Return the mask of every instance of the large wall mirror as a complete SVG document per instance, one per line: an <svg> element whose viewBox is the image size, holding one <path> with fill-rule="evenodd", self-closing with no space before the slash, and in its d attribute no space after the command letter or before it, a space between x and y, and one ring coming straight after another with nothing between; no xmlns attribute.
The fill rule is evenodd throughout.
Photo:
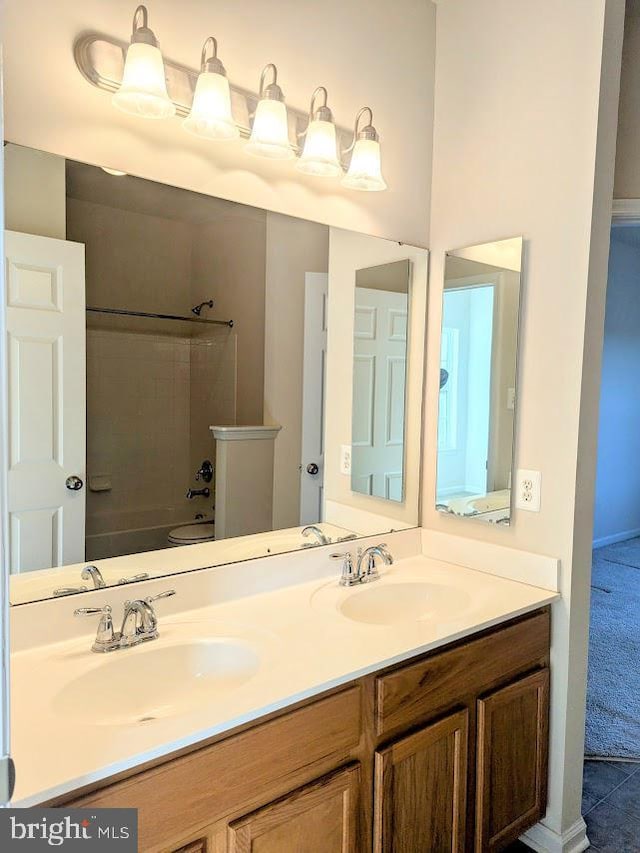
<svg viewBox="0 0 640 853"><path fill-rule="evenodd" d="M402 473L419 469L420 431L402 425L420 422L421 395L404 379L405 363L422 384L427 251L294 218L81 163L8 143L5 147L9 432L8 515L11 601L15 604L183 571L338 542L417 525L419 480ZM352 443L352 401L362 392L352 384L354 307L362 290L378 296L390 326L384 343L397 370L390 380L392 449L385 437L369 449L368 467L397 476L363 496L343 467L343 449ZM412 337L420 341L414 353L406 350Z"/></svg>
<svg viewBox="0 0 640 853"><path fill-rule="evenodd" d="M442 312L440 379L438 427L436 507L442 512L499 524L511 523L511 490L516 394L518 337L521 285L522 237L449 251L446 256Z"/></svg>

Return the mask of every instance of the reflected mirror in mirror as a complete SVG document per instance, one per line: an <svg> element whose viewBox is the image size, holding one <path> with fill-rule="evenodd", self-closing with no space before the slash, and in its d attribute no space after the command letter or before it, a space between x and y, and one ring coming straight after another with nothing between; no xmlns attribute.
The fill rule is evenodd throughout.
<svg viewBox="0 0 640 853"><path fill-rule="evenodd" d="M446 256L443 294L437 455L437 508L442 512L499 524L509 524L511 520L511 489L514 437L519 316L521 285L522 237L450 251Z"/></svg>
<svg viewBox="0 0 640 853"><path fill-rule="evenodd" d="M400 502L404 499L404 449L409 297L411 262L407 259L356 270L354 330L351 487L354 492Z"/></svg>
<svg viewBox="0 0 640 853"><path fill-rule="evenodd" d="M379 498L365 511L342 487L340 448L350 434L341 424L351 413L351 388L345 387L344 366L353 349L351 334L342 332L343 299L353 305L357 268L397 259L399 244L267 211L129 175L108 174L104 169L9 143L5 147L5 171L9 429L8 517L11 602L15 604L380 534L418 524L418 491L401 507ZM415 251L425 273L413 289L423 305L426 291L426 251L403 248L409 257ZM416 432L406 448L419 470L420 436Z"/></svg>

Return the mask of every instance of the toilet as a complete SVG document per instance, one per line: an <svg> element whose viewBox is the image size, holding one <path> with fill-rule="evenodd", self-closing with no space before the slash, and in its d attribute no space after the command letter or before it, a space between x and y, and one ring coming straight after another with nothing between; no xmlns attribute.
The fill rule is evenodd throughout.
<svg viewBox="0 0 640 853"><path fill-rule="evenodd" d="M168 535L168 541L171 546L181 546L202 543L215 540L215 527L213 522L201 522L178 527L170 531Z"/></svg>

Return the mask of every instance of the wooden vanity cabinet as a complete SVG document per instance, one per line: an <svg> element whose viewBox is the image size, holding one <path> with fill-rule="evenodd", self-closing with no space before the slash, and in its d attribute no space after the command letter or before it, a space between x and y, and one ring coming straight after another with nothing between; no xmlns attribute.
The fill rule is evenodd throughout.
<svg viewBox="0 0 640 853"><path fill-rule="evenodd" d="M97 790L47 804L80 807L138 807L140 851L155 853L464 853L482 853L501 850L545 814L548 737L550 613L546 608L380 672L227 734L212 742L115 781L105 781Z"/></svg>

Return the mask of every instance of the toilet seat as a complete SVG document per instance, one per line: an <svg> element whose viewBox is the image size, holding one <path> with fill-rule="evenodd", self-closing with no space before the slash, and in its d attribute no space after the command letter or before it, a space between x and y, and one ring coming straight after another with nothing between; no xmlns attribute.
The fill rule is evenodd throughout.
<svg viewBox="0 0 640 853"><path fill-rule="evenodd" d="M171 544L178 545L184 545L200 543L215 540L215 528L213 523L193 523L195 524L185 525L171 530L168 536L168 540Z"/></svg>

